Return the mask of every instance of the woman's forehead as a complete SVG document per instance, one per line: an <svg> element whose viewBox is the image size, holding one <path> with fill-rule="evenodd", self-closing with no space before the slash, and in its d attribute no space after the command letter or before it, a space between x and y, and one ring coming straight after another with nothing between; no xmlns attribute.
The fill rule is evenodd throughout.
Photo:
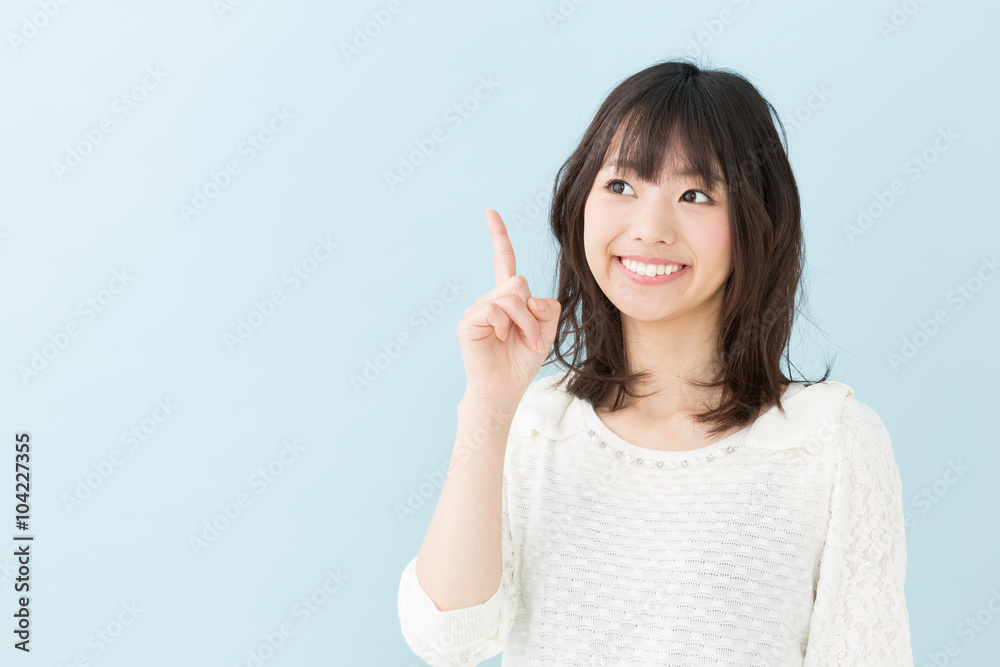
<svg viewBox="0 0 1000 667"><path fill-rule="evenodd" d="M679 151L666 151L659 177L667 181L683 179L700 178L701 173L688 158ZM630 162L623 162L616 150L608 156L602 165L598 173L614 172L638 175L637 166L631 162L638 162L638 155ZM713 159L713 168L717 181L724 181L717 161Z"/></svg>

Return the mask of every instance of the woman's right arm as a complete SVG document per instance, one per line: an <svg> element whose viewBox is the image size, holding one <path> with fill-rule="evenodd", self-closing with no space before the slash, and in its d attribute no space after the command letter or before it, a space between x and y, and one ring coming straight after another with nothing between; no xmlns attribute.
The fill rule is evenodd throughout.
<svg viewBox="0 0 1000 667"><path fill-rule="evenodd" d="M426 535L418 555L407 565L400 583L399 610L402 631L411 651L434 666L475 665L502 652L517 613L516 575L507 503L503 464L511 421L510 413L503 409L467 402L463 399L458 408L458 433L452 454L451 464Z"/></svg>
<svg viewBox="0 0 1000 667"><path fill-rule="evenodd" d="M504 459L513 413L511 409L467 402L465 398L458 406L458 431L448 472L432 518L417 558L416 572L423 587L441 610L464 608L487 600L498 588L502 568L501 557L501 499Z"/></svg>
<svg viewBox="0 0 1000 667"><path fill-rule="evenodd" d="M512 423L518 405L539 370L556 334L561 307L557 299L532 299L525 276L517 275L513 250L503 222L495 210L486 209L494 246L495 288L477 299L457 326L467 381L465 393L457 409L458 425L450 466L421 549L404 571L399 593L400 619L404 636L413 650L432 665L471 665L501 652L514 619L519 579L516 569L507 508L504 462Z"/></svg>

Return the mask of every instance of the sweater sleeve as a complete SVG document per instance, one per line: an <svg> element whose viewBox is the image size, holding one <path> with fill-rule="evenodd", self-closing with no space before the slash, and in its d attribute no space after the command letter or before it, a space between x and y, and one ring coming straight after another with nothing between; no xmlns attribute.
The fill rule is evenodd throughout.
<svg viewBox="0 0 1000 667"><path fill-rule="evenodd" d="M827 536L821 553L820 568L803 667L875 665L882 667L913 667L908 614L904 596L906 553L901 482L887 429L873 410L850 394L845 400L842 415L843 430L836 457Z"/></svg>
<svg viewBox="0 0 1000 667"><path fill-rule="evenodd" d="M398 610L402 633L408 645L415 654L434 667L472 666L497 655L503 650L518 611L517 587L520 575L516 570L508 507L507 474L503 478L502 507L502 576L497 591L485 602L469 607L445 611L440 611L420 585L415 573L416 557L409 561L402 574L398 595Z"/></svg>

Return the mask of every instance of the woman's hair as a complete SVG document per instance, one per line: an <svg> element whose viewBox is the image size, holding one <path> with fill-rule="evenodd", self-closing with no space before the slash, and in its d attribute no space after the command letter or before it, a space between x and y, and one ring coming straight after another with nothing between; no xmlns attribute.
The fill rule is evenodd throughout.
<svg viewBox="0 0 1000 667"><path fill-rule="evenodd" d="M779 399L790 381L780 369L781 354L791 364L787 353L804 259L799 193L786 152L784 127L774 112L785 142L780 141L770 113L775 110L749 81L733 71L704 69L683 60L660 62L625 79L603 102L576 149L557 172L549 216L551 228L559 246L557 297L562 307L552 354L566 370L567 392L599 406L615 391L612 411L626 406L625 395L637 397L630 384L648 377L648 372L629 373L620 313L598 286L587 262L584 247L584 205L613 141L620 135L616 162L648 182L656 183L668 152L674 155L682 167L692 167L709 190L722 178L728 193L733 271L725 284L717 338L718 372L713 382L688 381L703 388L722 387L719 406L693 416L698 422L713 424L712 436L749 423L774 404L784 413ZM564 358L563 344L571 338L571 362ZM830 367L819 381L828 378Z"/></svg>

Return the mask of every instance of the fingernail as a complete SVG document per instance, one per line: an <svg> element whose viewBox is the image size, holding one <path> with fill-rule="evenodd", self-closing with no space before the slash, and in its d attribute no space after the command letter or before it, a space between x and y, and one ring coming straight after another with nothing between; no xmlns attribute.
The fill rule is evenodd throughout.
<svg viewBox="0 0 1000 667"><path fill-rule="evenodd" d="M532 302L535 308L540 311L546 311L546 305L544 301L533 299Z"/></svg>
<svg viewBox="0 0 1000 667"><path fill-rule="evenodd" d="M536 347L537 351L541 352L544 351L544 344L543 340L540 336L536 342Z"/></svg>

